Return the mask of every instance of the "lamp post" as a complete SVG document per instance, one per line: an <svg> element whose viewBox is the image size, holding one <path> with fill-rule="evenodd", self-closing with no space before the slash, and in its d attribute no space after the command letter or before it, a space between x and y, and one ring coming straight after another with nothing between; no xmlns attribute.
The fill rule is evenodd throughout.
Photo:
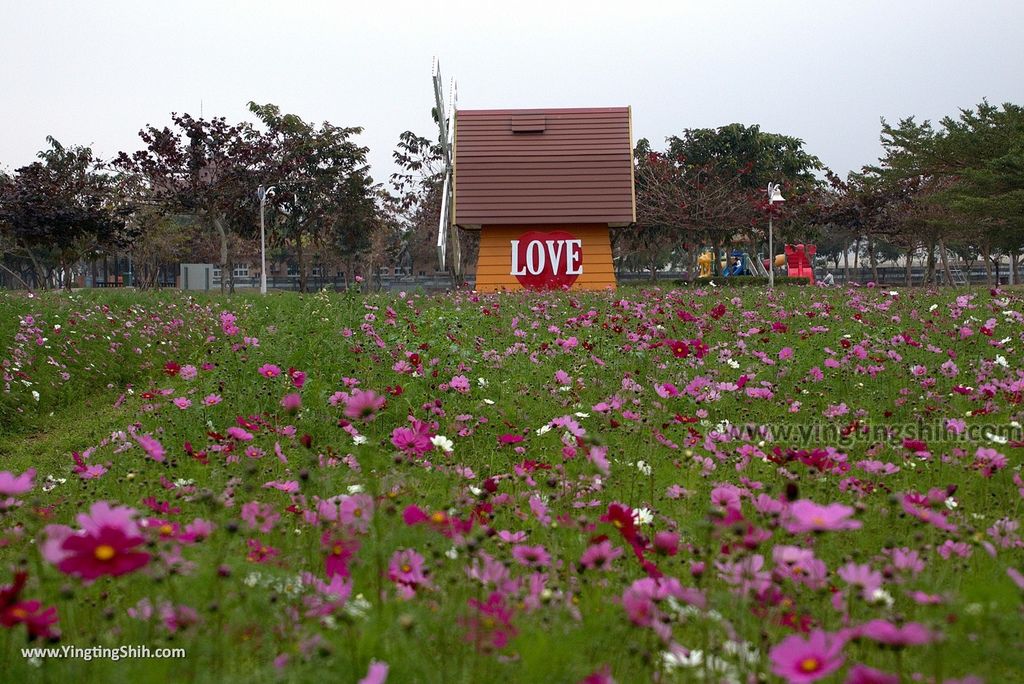
<svg viewBox="0 0 1024 684"><path fill-rule="evenodd" d="M261 295L267 295L266 257L265 236L265 205L268 196L272 196L274 192L274 185L266 188L262 184L258 188L257 193L260 203L261 252L261 278L260 291Z"/></svg>
<svg viewBox="0 0 1024 684"><path fill-rule="evenodd" d="M768 183L767 190L769 205L769 229L768 236L769 268L768 272L769 280L769 289L774 289L774 268L773 233L773 223L772 208L775 203L785 201L781 194L779 184L775 183Z"/></svg>

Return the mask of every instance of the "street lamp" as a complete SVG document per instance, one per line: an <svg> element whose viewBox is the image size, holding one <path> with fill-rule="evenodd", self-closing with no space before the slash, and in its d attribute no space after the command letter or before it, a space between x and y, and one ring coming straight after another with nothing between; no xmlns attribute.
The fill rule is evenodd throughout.
<svg viewBox="0 0 1024 684"><path fill-rule="evenodd" d="M768 238L769 268L768 272L769 280L769 289L774 289L774 264L773 237L772 206L776 203L785 201L781 194L779 184L775 183L769 183L767 187L768 200L769 204L769 229Z"/></svg>
<svg viewBox="0 0 1024 684"><path fill-rule="evenodd" d="M265 206L267 198L274 195L274 186L265 187L261 184L258 188L257 193L260 203L261 250L261 280L260 291L261 295L267 295L266 258L265 233Z"/></svg>

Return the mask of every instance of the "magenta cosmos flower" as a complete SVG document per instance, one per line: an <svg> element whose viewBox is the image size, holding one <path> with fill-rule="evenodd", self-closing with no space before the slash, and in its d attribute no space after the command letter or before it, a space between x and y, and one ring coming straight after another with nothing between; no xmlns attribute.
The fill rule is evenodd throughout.
<svg viewBox="0 0 1024 684"><path fill-rule="evenodd" d="M610 570L612 562L617 558L623 555L624 552L622 548L613 546L609 540L606 539L598 543L593 544L587 548L580 558L580 563L584 568L604 570Z"/></svg>
<svg viewBox="0 0 1024 684"><path fill-rule="evenodd" d="M858 630L859 635L877 642L896 647L901 647L926 644L935 639L937 635L920 623L908 622L902 626L898 626L885 620L876 619L863 624Z"/></svg>
<svg viewBox="0 0 1024 684"><path fill-rule="evenodd" d="M386 403L385 398L370 390L365 390L355 389L345 402L344 415L353 420L362 420L368 422L374 420L378 412L382 410Z"/></svg>
<svg viewBox="0 0 1024 684"><path fill-rule="evenodd" d="M281 373L281 369L277 366L273 364L265 364L258 369L258 371L260 374L268 378L273 378L279 376Z"/></svg>
<svg viewBox="0 0 1024 684"><path fill-rule="evenodd" d="M93 580L103 575L119 576L141 568L149 562L150 555L135 549L145 542L134 519L135 510L127 507L111 507L106 501L98 501L92 505L88 514L79 514L77 519L82 529L77 532L66 526L52 525L45 528L48 538L42 546L42 553L45 559L64 573L77 576L85 580Z"/></svg>
<svg viewBox="0 0 1024 684"><path fill-rule="evenodd" d="M23 473L17 476L8 471L0 471L0 495L8 496L22 494L31 490L33 486L33 479L36 472L34 468L30 468Z"/></svg>
<svg viewBox="0 0 1024 684"><path fill-rule="evenodd" d="M417 588L428 584L428 579L425 573L424 557L413 549L404 549L395 552L389 561L388 577L392 582L414 591Z"/></svg>
<svg viewBox="0 0 1024 684"><path fill-rule="evenodd" d="M772 662L772 672L793 684L800 684L817 681L840 668L844 661L841 651L845 642L835 635L819 630L809 633L807 640L798 634L791 635L771 649L769 655Z"/></svg>
<svg viewBox="0 0 1024 684"><path fill-rule="evenodd" d="M844 504L834 503L823 506L809 500L802 499L792 503L784 514L784 526L787 531L794 534L809 532L857 529L861 527L861 522L850 518L854 512L853 508Z"/></svg>

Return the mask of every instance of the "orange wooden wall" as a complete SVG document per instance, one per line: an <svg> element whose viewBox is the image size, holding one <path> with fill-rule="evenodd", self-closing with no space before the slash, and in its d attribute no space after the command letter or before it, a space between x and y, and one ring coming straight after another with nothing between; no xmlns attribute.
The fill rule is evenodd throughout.
<svg viewBox="0 0 1024 684"><path fill-rule="evenodd" d="M522 289L520 283L511 273L511 241L530 231L565 231L582 240L582 273L574 282L571 289L600 290L610 288L614 289L616 285L611 249L609 227L605 224L552 224L544 225L484 226L481 230L475 289L481 292Z"/></svg>

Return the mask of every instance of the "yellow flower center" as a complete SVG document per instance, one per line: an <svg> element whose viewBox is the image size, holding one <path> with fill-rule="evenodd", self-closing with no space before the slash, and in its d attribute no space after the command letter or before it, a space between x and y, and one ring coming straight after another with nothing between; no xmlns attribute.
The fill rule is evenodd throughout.
<svg viewBox="0 0 1024 684"><path fill-rule="evenodd" d="M401 565L401 571L404 573L408 573L411 571L411 567L408 563Z"/></svg>
<svg viewBox="0 0 1024 684"><path fill-rule="evenodd" d="M357 508L353 510L353 516L357 518L359 518L362 516L362 512L361 508Z"/></svg>
<svg viewBox="0 0 1024 684"><path fill-rule="evenodd" d="M822 526L824 526L826 523L825 519L821 516L816 516L812 518L812 522L817 525Z"/></svg>
<svg viewBox="0 0 1024 684"><path fill-rule="evenodd" d="M169 524L162 524L159 529L160 533L164 535L169 535L173 533L173 526Z"/></svg>
<svg viewBox="0 0 1024 684"><path fill-rule="evenodd" d="M493 629L497 624L496 620L490 616L484 616L481 621L482 626L488 629Z"/></svg>
<svg viewBox="0 0 1024 684"><path fill-rule="evenodd" d="M95 547L94 554L95 558L100 561L110 561L116 554L115 549L109 545L103 544Z"/></svg>
<svg viewBox="0 0 1024 684"><path fill-rule="evenodd" d="M817 658L809 657L802 660L799 665L802 672L809 673L817 671L820 667L821 663Z"/></svg>
<svg viewBox="0 0 1024 684"><path fill-rule="evenodd" d="M11 614L15 619L20 620L25 618L30 614L25 609L21 608L14 608L11 610Z"/></svg>
<svg viewBox="0 0 1024 684"><path fill-rule="evenodd" d="M435 523L443 523L445 520L445 513L438 511L431 516L431 520Z"/></svg>
<svg viewBox="0 0 1024 684"><path fill-rule="evenodd" d="M335 544L333 548L333 554L336 555L341 555L343 551L343 546L339 543L340 544Z"/></svg>

